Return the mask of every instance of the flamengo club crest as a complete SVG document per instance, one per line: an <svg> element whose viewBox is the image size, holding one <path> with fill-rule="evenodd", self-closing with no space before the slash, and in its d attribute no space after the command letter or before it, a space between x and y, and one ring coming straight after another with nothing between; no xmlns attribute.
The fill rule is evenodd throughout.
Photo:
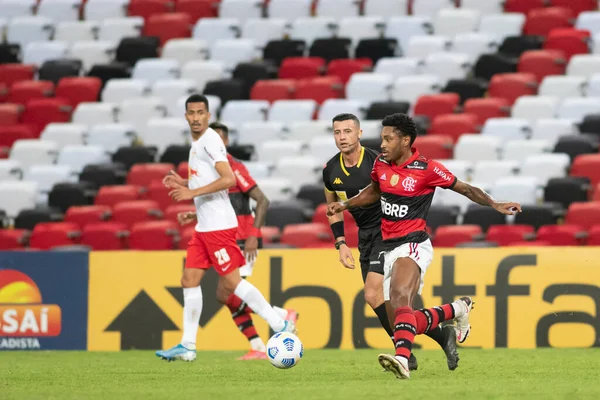
<svg viewBox="0 0 600 400"><path fill-rule="evenodd" d="M413 192L415 189L416 180L409 176L404 179L402 183L403 188L408 192Z"/></svg>
<svg viewBox="0 0 600 400"><path fill-rule="evenodd" d="M391 186L396 186L399 180L399 175L395 174L391 177L390 182Z"/></svg>

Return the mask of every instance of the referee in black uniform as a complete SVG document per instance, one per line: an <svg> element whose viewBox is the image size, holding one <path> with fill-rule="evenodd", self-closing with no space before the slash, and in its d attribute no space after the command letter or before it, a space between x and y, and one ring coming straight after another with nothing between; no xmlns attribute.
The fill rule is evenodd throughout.
<svg viewBox="0 0 600 400"><path fill-rule="evenodd" d="M362 132L358 118L352 114L339 114L333 118L333 132L336 145L340 151L328 161L323 170L323 180L327 204L339 201L345 201L356 195L370 184L372 167L379 153L360 144ZM394 335L386 310L383 293L383 260L379 260L382 249L381 220L382 215L379 202L364 208L354 208L349 210L357 223L359 240L358 247L360 255L359 259L364 285L365 300L377 315L382 326L393 340ZM458 359L455 330L451 326L439 327L426 334L443 347L446 354L449 369L453 370L457 367ZM345 241L343 215L341 213L328 218L335 240L335 247L339 251L340 261L346 268L355 269L355 263L352 253ZM409 370L417 370L417 359L411 354Z"/></svg>

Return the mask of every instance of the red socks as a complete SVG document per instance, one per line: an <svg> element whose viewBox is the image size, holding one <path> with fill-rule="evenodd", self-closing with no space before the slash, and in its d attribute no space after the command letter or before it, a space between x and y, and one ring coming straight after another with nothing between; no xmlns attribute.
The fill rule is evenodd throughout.
<svg viewBox="0 0 600 400"><path fill-rule="evenodd" d="M414 315L416 319L416 334L423 334L438 326L440 323L454 318L454 310L451 304L444 304L444 305L435 307L428 309L423 309L414 311Z"/></svg>
<svg viewBox="0 0 600 400"><path fill-rule="evenodd" d="M232 315L234 321L238 328L249 341L258 337L258 335L253 323L251 316L252 310L238 297L233 294L229 296L226 304Z"/></svg>
<svg viewBox="0 0 600 400"><path fill-rule="evenodd" d="M412 350L412 347L416 333L416 324L417 324L414 312L412 308L407 306L408 307L401 307L396 309L395 314L394 338L396 350L396 356L400 356L406 358L408 362Z"/></svg>

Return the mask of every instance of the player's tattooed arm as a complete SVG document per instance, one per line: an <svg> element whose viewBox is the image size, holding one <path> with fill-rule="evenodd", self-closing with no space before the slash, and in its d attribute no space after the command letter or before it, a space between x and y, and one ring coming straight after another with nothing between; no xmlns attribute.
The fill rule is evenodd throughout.
<svg viewBox="0 0 600 400"><path fill-rule="evenodd" d="M503 214L512 215L516 212L521 212L521 207L519 203L502 201L498 201L493 198L486 192L482 189L457 179L456 182L452 188L452 190L463 195L479 205L492 207Z"/></svg>

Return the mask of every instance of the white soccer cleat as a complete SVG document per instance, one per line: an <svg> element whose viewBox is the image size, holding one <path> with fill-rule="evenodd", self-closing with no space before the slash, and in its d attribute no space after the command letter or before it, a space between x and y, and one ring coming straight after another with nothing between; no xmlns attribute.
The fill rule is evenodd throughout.
<svg viewBox="0 0 600 400"><path fill-rule="evenodd" d="M297 330L295 324L292 322L287 320L286 319L285 324L284 328L279 332L287 332L291 333L295 335L297 334Z"/></svg>
<svg viewBox="0 0 600 400"><path fill-rule="evenodd" d="M471 326L469 320L470 313L474 305L473 300L469 297L463 297L453 303L460 309L456 314L455 320L456 324L455 329L458 343L463 343L468 337L470 333Z"/></svg>
<svg viewBox="0 0 600 400"><path fill-rule="evenodd" d="M394 374L396 378L401 379L410 379L410 372L408 366L408 361L401 357L396 357L391 355L385 354L381 354L377 357L380 364L386 371L390 371Z"/></svg>

